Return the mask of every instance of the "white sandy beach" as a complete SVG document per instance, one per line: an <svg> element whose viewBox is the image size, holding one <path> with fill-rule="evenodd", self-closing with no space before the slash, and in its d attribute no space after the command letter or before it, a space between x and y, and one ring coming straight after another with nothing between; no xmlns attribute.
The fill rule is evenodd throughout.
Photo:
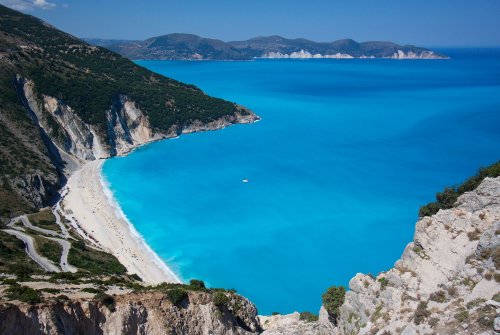
<svg viewBox="0 0 500 335"><path fill-rule="evenodd" d="M101 178L101 169L104 159L86 163L80 170L73 173L68 180L67 185L68 192L63 200L63 206L66 212L73 216L84 231L98 241L102 248L116 256L127 269L129 273L135 273L141 277L145 283L154 284L165 282L180 282L179 278L168 267L149 247L131 224L126 219L104 184Z"/></svg>

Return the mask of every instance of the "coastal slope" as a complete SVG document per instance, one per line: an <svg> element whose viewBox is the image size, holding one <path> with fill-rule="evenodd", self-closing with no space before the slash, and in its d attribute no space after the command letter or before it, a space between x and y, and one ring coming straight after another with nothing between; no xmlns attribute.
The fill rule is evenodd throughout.
<svg viewBox="0 0 500 335"><path fill-rule="evenodd" d="M417 223L413 242L409 243L393 268L376 276L358 273L349 283L349 289L334 308L325 304L320 310L318 322L301 321L299 315L275 316L261 318L265 335L302 335L309 334L332 335L441 334L467 335L472 334L494 334L500 329L500 177L492 178L486 177L476 189L460 196L452 208L440 210L434 215L421 218Z"/></svg>
<svg viewBox="0 0 500 335"><path fill-rule="evenodd" d="M88 243L117 257L127 268L130 273L139 275L146 283L175 282L180 281L151 251L105 195L105 187L100 183L99 160L114 156L126 154L138 146L153 141L193 132L219 129L235 123L251 123L259 118L250 111L232 102L210 97L196 87L154 73L104 48L93 46L59 30L34 17L0 6L0 223L5 229L15 217L49 207L53 214Z"/></svg>
<svg viewBox="0 0 500 335"><path fill-rule="evenodd" d="M359 43L351 39L345 39L332 42L317 42L301 38L289 39L279 36L256 37L248 40L227 42L219 40L204 38L196 35L175 33L155 37L142 41L109 40L97 39L85 39L90 43L108 48L130 59L183 60L252 60L258 58L291 59L326 58L342 59L357 58L419 59L445 59L449 57L428 49L410 45L401 45L391 42L372 41Z"/></svg>

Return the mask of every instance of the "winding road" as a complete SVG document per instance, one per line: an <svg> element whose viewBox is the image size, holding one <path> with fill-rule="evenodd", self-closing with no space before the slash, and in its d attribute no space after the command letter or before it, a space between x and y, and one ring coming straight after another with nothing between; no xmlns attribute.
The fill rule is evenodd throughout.
<svg viewBox="0 0 500 335"><path fill-rule="evenodd" d="M30 236L20 231L13 229L4 229L3 231L11 235L15 236L19 239L23 241L26 247L26 253L38 264L46 271L51 272L61 272L61 270L49 260L38 253L35 248L34 243L34 239Z"/></svg>
<svg viewBox="0 0 500 335"><path fill-rule="evenodd" d="M71 247L71 243L66 240L60 239L58 238L48 237L46 238L57 242L61 245L63 250L62 251L60 261L60 266L63 272L77 272L78 270L77 268L69 264L68 259L68 257L69 251Z"/></svg>

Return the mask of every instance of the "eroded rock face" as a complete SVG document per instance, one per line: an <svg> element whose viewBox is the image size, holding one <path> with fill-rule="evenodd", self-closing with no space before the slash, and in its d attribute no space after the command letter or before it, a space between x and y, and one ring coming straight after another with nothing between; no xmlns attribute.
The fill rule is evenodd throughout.
<svg viewBox="0 0 500 335"><path fill-rule="evenodd" d="M500 292L499 276L500 216L500 178L486 178L475 191L464 194L458 200L456 208L440 211L435 216L422 218L417 224L413 242L406 247L401 259L397 261L394 268L374 278L361 274L356 275L350 282L345 302L341 308L341 314L338 327L330 333L347 334L475 334L493 330L493 321L496 315L495 307L485 302Z"/></svg>
<svg viewBox="0 0 500 335"><path fill-rule="evenodd" d="M189 299L179 306L172 305L161 292L154 293L128 294L115 297L116 303L114 312L97 302L87 301L52 302L30 306L9 304L0 305L0 334L28 334L32 335L45 334L51 335L60 334L101 334L154 335L177 334L207 335L211 334L232 335L246 335L259 333L261 329L257 320L255 306L240 296L238 301L220 309L214 305L208 293L200 292L190 292Z"/></svg>
<svg viewBox="0 0 500 335"><path fill-rule="evenodd" d="M472 334L493 335L495 324L499 325L500 294L500 177L485 179L477 189L459 197L455 208L441 211L432 217L425 217L418 221L413 242L409 243L400 259L396 263L394 268L375 277L359 274L352 278L336 324L322 306L317 323L305 324L298 320L298 315L275 316L261 318L266 335L300 335L304 334L333 335L399 335L434 334L461 335Z"/></svg>

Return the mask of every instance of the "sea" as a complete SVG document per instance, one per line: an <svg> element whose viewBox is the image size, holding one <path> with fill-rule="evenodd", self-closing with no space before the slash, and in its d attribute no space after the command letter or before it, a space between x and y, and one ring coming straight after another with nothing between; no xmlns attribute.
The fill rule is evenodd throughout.
<svg viewBox="0 0 500 335"><path fill-rule="evenodd" d="M436 192L461 182L479 169L500 160L500 49L443 49L438 51L450 56L449 60L332 59L229 61L139 61L135 62L157 73L200 87L208 94L244 105L263 118L257 123L231 126L222 130L191 134L146 145L126 156L109 159L104 165L103 175L126 216L155 252L187 283L191 279L201 279L210 287L234 289L254 302L261 314L310 311L317 314L321 304L321 295L330 286L346 285L356 273L377 274L392 267L412 240L420 206L434 200Z"/></svg>

